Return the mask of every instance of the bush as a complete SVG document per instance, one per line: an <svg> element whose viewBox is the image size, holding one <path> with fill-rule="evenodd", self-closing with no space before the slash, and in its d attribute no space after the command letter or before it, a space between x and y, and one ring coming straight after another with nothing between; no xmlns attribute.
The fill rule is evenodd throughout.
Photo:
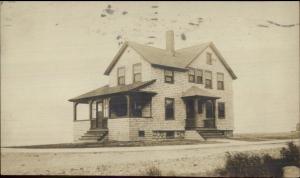
<svg viewBox="0 0 300 178"><path fill-rule="evenodd" d="M147 168L145 172L145 175L148 176L161 176L161 170L158 168L154 166L150 166L152 167Z"/></svg>
<svg viewBox="0 0 300 178"><path fill-rule="evenodd" d="M286 166L300 166L300 154L299 148L293 142L288 143L288 148L282 148L280 152L280 159L273 158L268 154L264 154L263 156L253 155L248 154L244 153L239 153L232 155L230 153L226 153L226 161L225 168L216 170L218 174L222 176L239 177L282 177L282 168Z"/></svg>

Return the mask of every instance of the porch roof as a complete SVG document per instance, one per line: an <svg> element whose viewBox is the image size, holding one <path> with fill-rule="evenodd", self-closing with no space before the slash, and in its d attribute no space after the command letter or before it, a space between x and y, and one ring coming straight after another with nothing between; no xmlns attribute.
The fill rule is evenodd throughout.
<svg viewBox="0 0 300 178"><path fill-rule="evenodd" d="M98 98L111 95L129 92L135 92L139 93L141 92L145 93L154 94L154 92L150 92L138 90L145 87L155 82L157 80L151 80L149 81L141 82L137 82L132 84L124 85L119 85L114 87L110 87L107 85L104 86L91 91L76 97L68 100L68 101L73 102L86 103L90 100L97 97Z"/></svg>
<svg viewBox="0 0 300 178"><path fill-rule="evenodd" d="M217 99L221 97L216 96L210 92L206 90L202 89L198 88L200 87L193 86L191 87L182 94L182 98L193 97L199 97L210 98Z"/></svg>

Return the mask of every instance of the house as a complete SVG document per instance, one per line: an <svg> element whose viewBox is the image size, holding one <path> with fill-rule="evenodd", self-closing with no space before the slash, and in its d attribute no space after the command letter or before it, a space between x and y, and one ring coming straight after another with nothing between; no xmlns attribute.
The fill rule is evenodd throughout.
<svg viewBox="0 0 300 178"><path fill-rule="evenodd" d="M162 49L144 45L128 41L124 43L104 72L105 75L109 76L109 84L69 100L74 103L74 139L77 141L83 140L88 141L97 141L104 139L122 141L153 140L178 138L187 139L205 139L211 137L217 137L232 136L234 127L233 108L233 95L232 82L237 78L235 74L212 42L205 43L185 48L175 50L174 45L174 31L166 31L166 49ZM89 120L77 120L77 104L89 104Z"/></svg>

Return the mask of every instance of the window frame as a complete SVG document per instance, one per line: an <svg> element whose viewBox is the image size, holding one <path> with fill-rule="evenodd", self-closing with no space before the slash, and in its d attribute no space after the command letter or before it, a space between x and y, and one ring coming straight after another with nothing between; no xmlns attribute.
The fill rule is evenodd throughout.
<svg viewBox="0 0 300 178"><path fill-rule="evenodd" d="M174 71L172 70L164 69L164 82L167 83L174 84ZM172 76L166 75L166 71L170 71L172 74ZM167 77L171 77L171 81L167 81L166 79Z"/></svg>
<svg viewBox="0 0 300 178"><path fill-rule="evenodd" d="M144 138L145 136L145 131L143 130L139 130L138 133L138 137L140 138Z"/></svg>
<svg viewBox="0 0 300 178"><path fill-rule="evenodd" d="M195 83L199 84L203 84L203 70L201 69L196 69L195 72L195 77L196 75L195 82ZM200 75L197 74L197 71L201 73L201 81L200 82L198 81L198 77L200 77Z"/></svg>
<svg viewBox="0 0 300 178"><path fill-rule="evenodd" d="M212 65L212 53L208 52L206 54L206 64L211 65Z"/></svg>
<svg viewBox="0 0 300 178"><path fill-rule="evenodd" d="M225 90L224 83L225 83L224 80L224 73L218 72L217 75L217 89L220 90ZM223 76L223 80L219 80L218 75L222 75ZM220 82L222 83L221 87L222 86L220 89L219 85L219 81Z"/></svg>
<svg viewBox="0 0 300 178"><path fill-rule="evenodd" d="M226 117L226 111L225 102L218 102L218 118L221 119L225 119ZM223 105L223 113L224 114L220 115L221 111L220 113L221 105Z"/></svg>
<svg viewBox="0 0 300 178"><path fill-rule="evenodd" d="M191 83L195 83L196 79L195 81L196 76L196 72L195 69L191 68L189 68L188 75L188 81ZM191 71L193 71L193 74L191 74ZM191 80L191 76L192 78L194 80Z"/></svg>
<svg viewBox="0 0 300 178"><path fill-rule="evenodd" d="M133 64L132 68L133 76L133 80L132 78L133 82L134 83L143 81L142 80L142 64L140 63L135 63L137 64ZM135 69L134 71L135 67L136 66L140 66L140 72L135 73ZM135 75L136 77L136 75L140 75L140 81L136 81Z"/></svg>
<svg viewBox="0 0 300 178"><path fill-rule="evenodd" d="M205 74L205 83L204 84L205 86L204 87L209 89L213 89L213 75L212 71L206 70L205 69L204 76ZM205 73L208 72L211 74L211 79L208 79L206 74ZM207 86L207 82L206 81L209 80L210 80L210 86Z"/></svg>
<svg viewBox="0 0 300 178"><path fill-rule="evenodd" d="M164 104L165 102L164 106L165 104L165 120L175 120L175 100L176 99L172 98L165 97ZM173 112L172 113L172 117L167 117L167 100L172 100L172 106Z"/></svg>
<svg viewBox="0 0 300 178"><path fill-rule="evenodd" d="M123 67L118 67L117 70L117 85L121 85L125 85L126 83L125 78L126 80L125 75L126 77L126 71L125 66L121 66ZM122 76L119 76L119 71L122 69L124 69L124 75ZM122 84L120 82L120 80L123 76L124 79L124 83Z"/></svg>

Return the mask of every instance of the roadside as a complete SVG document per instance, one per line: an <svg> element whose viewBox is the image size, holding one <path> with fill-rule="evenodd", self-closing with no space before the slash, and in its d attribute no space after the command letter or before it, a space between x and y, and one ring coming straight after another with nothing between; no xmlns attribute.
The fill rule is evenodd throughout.
<svg viewBox="0 0 300 178"><path fill-rule="evenodd" d="M1 158L1 174L19 174L60 175L144 175L144 172L148 167L155 166L162 170L162 175L201 176L205 176L215 169L224 165L226 152L240 152L263 153L269 153L274 156L278 156L280 148L285 147L288 140L278 140L254 142L249 142L233 140L220 140L213 140L224 143L189 145L158 146L144 147L128 147L106 148L60 149L1 149L2 153ZM295 144L300 144L298 140Z"/></svg>

